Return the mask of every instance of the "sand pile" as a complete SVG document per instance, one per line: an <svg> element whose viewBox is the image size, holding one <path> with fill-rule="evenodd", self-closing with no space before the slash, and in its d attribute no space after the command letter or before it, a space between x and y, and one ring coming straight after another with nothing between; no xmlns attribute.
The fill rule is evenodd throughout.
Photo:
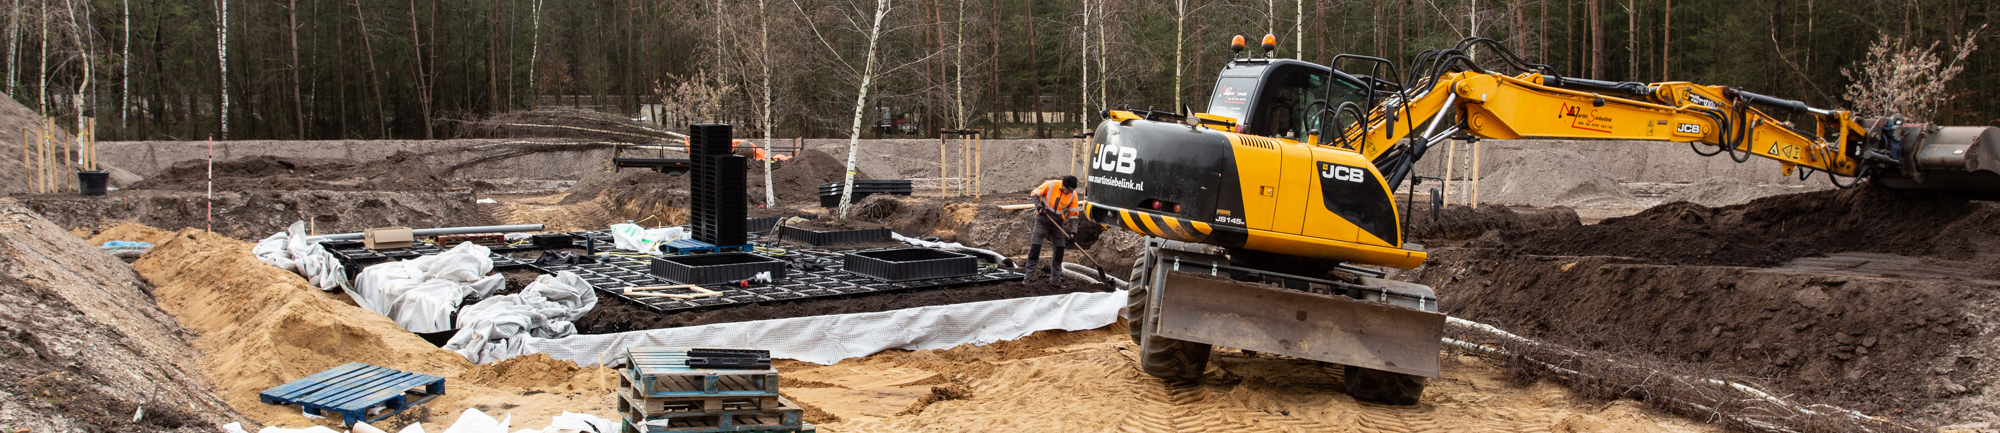
<svg viewBox="0 0 2000 433"><path fill-rule="evenodd" d="M954 431L968 429L1003 431L1257 432L1270 431L1417 433L1456 431L1513 432L1549 431L1716 432L1721 428L1663 416L1631 401L1579 404L1580 398L1552 384L1514 385L1503 371L1479 360L1452 355L1443 359L1444 379L1433 380L1421 406L1410 408L1361 404L1341 393L1340 370L1293 358L1245 355L1233 350L1217 350L1204 380L1192 386L1170 386L1135 369L1133 348L1120 325L1086 331L1037 333L1019 340L941 350L887 352L826 366L781 361L789 398L816 407L831 419L822 419L822 430L850 432Z"/></svg>
<svg viewBox="0 0 2000 433"><path fill-rule="evenodd" d="M159 304L197 335L192 344L202 355L198 363L214 384L213 389L237 410L263 425L301 426L316 423L301 416L297 407L260 404L256 396L259 391L349 362L358 362L446 377L449 393L391 424L400 427L412 420L450 423L465 406L490 411L509 412L522 419L545 419L563 411L586 412L602 417L613 416L608 391L589 386L600 371L528 362L500 367L526 379L508 379L500 389L460 377L470 371L474 378L493 377L492 367L476 368L457 354L437 348L394 324L387 318L356 307L343 295L316 291L297 275L263 264L248 253L252 244L189 228L176 233L173 239L157 246L133 266L155 285ZM551 374L526 374L538 366ZM316 421L328 425L338 419Z"/></svg>
<svg viewBox="0 0 2000 433"><path fill-rule="evenodd" d="M169 431L179 428L203 428L241 419L203 385L202 370L193 360L196 353L182 337L185 333L170 316L152 303L148 285L120 261L27 210L12 199L0 198L0 277L0 424L7 430L44 432ZM134 422L134 413L143 407L146 416Z"/></svg>
<svg viewBox="0 0 2000 433"><path fill-rule="evenodd" d="M1524 149L1514 157L1493 166L1479 181L1480 201L1486 203L1544 206L1622 206L1634 204L1637 200L1619 185L1616 178L1579 154L1572 151L1559 149Z"/></svg>
<svg viewBox="0 0 2000 433"><path fill-rule="evenodd" d="M94 235L89 236L89 243L95 245L101 245L109 241L129 241L150 243L156 245L162 244L174 236L173 232L139 224L127 223L122 223L115 226L96 231Z"/></svg>

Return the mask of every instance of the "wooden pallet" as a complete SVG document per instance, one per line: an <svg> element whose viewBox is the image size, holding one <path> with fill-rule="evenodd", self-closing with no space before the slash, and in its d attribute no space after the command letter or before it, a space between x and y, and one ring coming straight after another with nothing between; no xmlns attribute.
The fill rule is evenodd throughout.
<svg viewBox="0 0 2000 433"><path fill-rule="evenodd" d="M385 419L411 407L428 401L445 392L444 378L397 370L355 362L346 364L260 392L260 401L267 404L299 404L307 414L322 415L328 411L342 414L344 425L350 427L359 421L373 422ZM381 409L379 414L371 418L368 412ZM421 398L410 401L411 394Z"/></svg>
<svg viewBox="0 0 2000 433"><path fill-rule="evenodd" d="M656 398L643 396L636 390L628 386L621 386L618 392L620 399L619 413L637 412L640 416L633 419L642 419L663 414L696 412L713 414L728 411L778 410L793 406L778 396L732 397L713 396L673 398ZM624 384L630 384L630 381L620 381Z"/></svg>
<svg viewBox="0 0 2000 433"><path fill-rule="evenodd" d="M793 429L799 428L804 412L800 407L781 397L770 398L768 405L760 398L752 399L674 400L637 398L622 392L619 398L618 411L623 418L637 423L664 420L669 420L678 425L692 425L727 426L735 424L738 420L751 419Z"/></svg>
<svg viewBox="0 0 2000 433"><path fill-rule="evenodd" d="M796 425L786 426L771 423L767 420L754 417L745 417L732 420L726 427L710 421L669 421L665 420L649 422L643 421L637 422L627 419L621 421L621 433L720 433L743 432L802 433L816 433L816 425L802 422ZM663 421L669 425L660 425Z"/></svg>
<svg viewBox="0 0 2000 433"><path fill-rule="evenodd" d="M761 397L778 395L779 376L775 369L711 369L686 367L686 348L642 347L631 349L627 355L627 365L620 385L634 390L639 397L656 398Z"/></svg>

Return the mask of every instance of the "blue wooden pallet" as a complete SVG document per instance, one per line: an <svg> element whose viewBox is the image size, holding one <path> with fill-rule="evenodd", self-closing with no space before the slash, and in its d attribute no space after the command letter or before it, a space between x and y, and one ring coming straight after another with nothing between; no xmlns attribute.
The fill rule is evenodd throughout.
<svg viewBox="0 0 2000 433"><path fill-rule="evenodd" d="M689 254L734 251L748 251L753 245L717 246L709 243L688 239L682 239L669 242L661 246L662 251L668 254Z"/></svg>
<svg viewBox="0 0 2000 433"><path fill-rule="evenodd" d="M688 367L685 363L688 358L685 348L655 347L634 347L627 352L628 368L623 376L625 383L642 397L649 398L765 397L778 395L778 372L774 369L709 369Z"/></svg>
<svg viewBox="0 0 2000 433"><path fill-rule="evenodd" d="M299 404L307 414L322 415L327 411L342 414L344 426L352 427L355 423L380 421L445 393L444 378L397 370L356 362L346 364L260 392L260 400L267 404ZM373 418L368 417L368 411L379 406L386 410ZM420 400L411 401L408 392L415 392L423 396Z"/></svg>

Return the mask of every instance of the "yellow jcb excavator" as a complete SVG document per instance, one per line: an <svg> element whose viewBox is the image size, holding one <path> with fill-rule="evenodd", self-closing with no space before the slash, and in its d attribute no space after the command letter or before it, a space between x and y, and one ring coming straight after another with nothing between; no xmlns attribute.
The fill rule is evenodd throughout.
<svg viewBox="0 0 2000 433"><path fill-rule="evenodd" d="M1418 181L1412 169L1430 147L1450 139L1564 138L1687 142L1697 152L1745 161L1755 156L1777 161L1785 172L1803 178L1820 172L1843 189L1866 181L1887 188L1947 190L1982 197L2000 196L2000 128L1944 126L1903 122L1895 118L1857 119L1850 111L1826 109L1734 88L1681 82L1613 82L1563 77L1547 66L1528 62L1493 40L1471 37L1448 49L1421 52L1399 81L1396 64L1384 59L1345 54L1332 57L1330 65L1359 64L1351 72L1297 60L1239 57L1223 68L1205 113L1194 114L1143 110L1107 111L1094 132L1085 206L1088 219L1148 236L1147 248L1134 265L1126 312L1144 372L1174 381L1200 378L1212 344L1344 365L1346 390L1359 400L1396 404L1416 404L1427 377L1438 377L1443 318L1430 287L1385 279L1378 267L1415 268L1426 260L1424 248L1403 239L1408 203L1399 208L1393 191ZM1477 48L1488 63L1518 71L1512 74L1489 69L1470 54ZM1264 37L1265 56L1275 48L1275 37ZM1239 35L1233 45L1240 54L1244 43Z"/></svg>

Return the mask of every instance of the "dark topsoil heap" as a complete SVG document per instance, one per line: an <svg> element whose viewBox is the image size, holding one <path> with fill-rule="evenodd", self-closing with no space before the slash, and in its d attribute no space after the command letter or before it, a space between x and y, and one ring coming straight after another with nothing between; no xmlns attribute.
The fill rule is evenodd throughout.
<svg viewBox="0 0 2000 433"><path fill-rule="evenodd" d="M2000 242L2000 205L1929 193L1865 187L1766 197L1741 205L1713 208L1682 202L1661 205L1628 217L1607 219L1599 224L1537 233L1508 241L1525 254L1618 256L1642 258L1659 264L1769 267L1797 258L1840 252L1865 252L1964 260L1973 258L1981 251L1992 251Z"/></svg>
<svg viewBox="0 0 2000 433"><path fill-rule="evenodd" d="M385 160L363 164L309 159L257 156L214 163L214 187L219 191L283 190L362 191L440 191L456 185L452 179L438 174L439 169L424 161L420 155L408 152L398 152ZM208 188L209 168L206 161L191 160L174 163L170 168L132 185L132 189L200 191Z"/></svg>
<svg viewBox="0 0 2000 433"><path fill-rule="evenodd" d="M1427 265L1398 277L1438 288L1445 312L1558 344L1618 354L1633 361L1674 363L1714 370L1710 376L1743 378L1798 401L1822 401L1904 421L1950 423L1990 415L1993 407L1978 396L2000 373L1986 352L1984 330L1995 326L1983 309L2000 302L1994 282L1891 272L1883 274L1832 274L1793 267L1770 269L1798 258L1849 252L1879 253L1913 257L1909 262L1964 267L1992 279L2000 270L1990 257L2000 241L2000 204L1937 195L1865 187L1768 197L1742 205L1712 208L1686 203L1671 203L1595 225L1496 231L1435 252Z"/></svg>

